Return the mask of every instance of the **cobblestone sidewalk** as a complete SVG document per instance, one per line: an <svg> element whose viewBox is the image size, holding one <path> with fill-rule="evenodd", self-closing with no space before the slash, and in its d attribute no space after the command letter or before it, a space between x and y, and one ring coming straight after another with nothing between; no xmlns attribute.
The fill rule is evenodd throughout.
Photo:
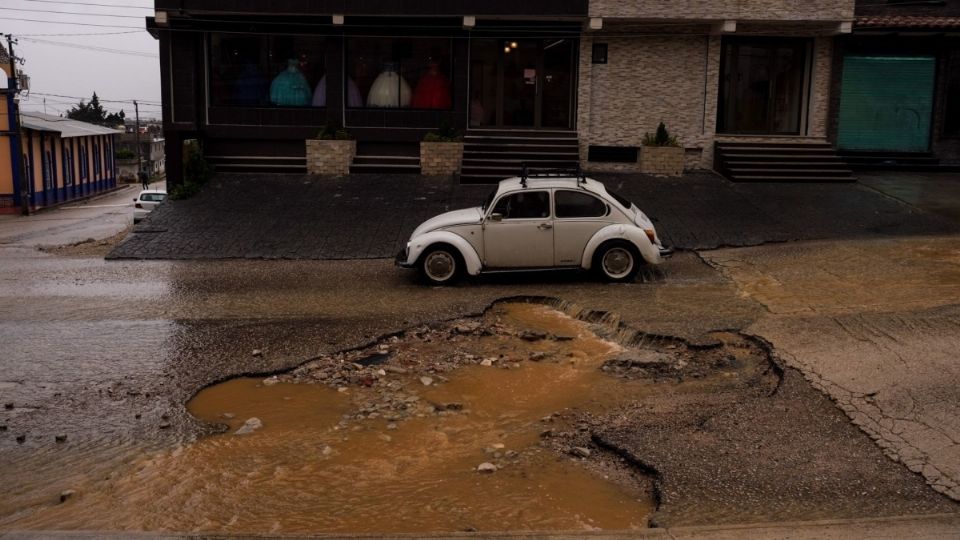
<svg viewBox="0 0 960 540"><path fill-rule="evenodd" d="M226 259L233 258L352 259L393 257L417 225L437 213L480 204L493 186L460 185L451 179L401 175L358 175L336 178L301 175L221 174L197 196L187 201L167 201L135 228L132 234L106 257L113 259ZM725 246L747 246L770 242L885 235L941 234L960 231L960 227L949 220L915 208L857 184L734 184L712 173L698 172L671 179L632 174L600 174L595 177L638 204L656 223L666 242L680 249L707 249Z"/></svg>

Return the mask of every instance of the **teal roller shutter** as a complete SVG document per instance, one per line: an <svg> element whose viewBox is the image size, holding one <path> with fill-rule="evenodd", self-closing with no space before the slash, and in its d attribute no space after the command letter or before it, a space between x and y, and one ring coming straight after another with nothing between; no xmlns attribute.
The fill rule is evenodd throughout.
<svg viewBox="0 0 960 540"><path fill-rule="evenodd" d="M844 60L839 123L838 145L841 149L906 152L924 152L929 151L936 61L934 57L901 57L847 56Z"/></svg>

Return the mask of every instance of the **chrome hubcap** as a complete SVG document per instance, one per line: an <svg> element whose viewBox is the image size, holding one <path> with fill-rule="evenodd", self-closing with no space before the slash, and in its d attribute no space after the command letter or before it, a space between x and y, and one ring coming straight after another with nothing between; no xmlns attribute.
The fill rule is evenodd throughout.
<svg viewBox="0 0 960 540"><path fill-rule="evenodd" d="M609 250L605 253L602 262L605 273L612 278L619 278L628 274L632 269L634 263L633 257L626 249L617 247Z"/></svg>
<svg viewBox="0 0 960 540"><path fill-rule="evenodd" d="M426 272L430 278L436 281L444 281L450 278L454 274L455 268L455 260L449 253L442 251L437 251L429 254L424 264Z"/></svg>

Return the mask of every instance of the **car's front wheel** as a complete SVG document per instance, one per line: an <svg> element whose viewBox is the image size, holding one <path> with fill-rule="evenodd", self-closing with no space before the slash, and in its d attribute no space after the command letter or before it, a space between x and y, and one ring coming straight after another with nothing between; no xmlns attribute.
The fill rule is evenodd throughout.
<svg viewBox="0 0 960 540"><path fill-rule="evenodd" d="M602 245L596 252L593 266L598 275L604 280L612 282L629 282L634 280L640 268L641 260L637 249L627 241L611 241Z"/></svg>
<svg viewBox="0 0 960 540"><path fill-rule="evenodd" d="M456 282L462 274L463 268L462 258L455 248L445 245L431 246L421 257L419 267L420 273L424 280L433 285L449 285Z"/></svg>

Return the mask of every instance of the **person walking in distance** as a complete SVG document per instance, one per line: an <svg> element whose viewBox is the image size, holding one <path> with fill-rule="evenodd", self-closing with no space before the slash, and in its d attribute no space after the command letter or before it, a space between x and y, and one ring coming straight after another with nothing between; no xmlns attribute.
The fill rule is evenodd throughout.
<svg viewBox="0 0 960 540"><path fill-rule="evenodd" d="M141 168L138 174L138 176L144 190L149 189L149 175L146 171L145 168Z"/></svg>

